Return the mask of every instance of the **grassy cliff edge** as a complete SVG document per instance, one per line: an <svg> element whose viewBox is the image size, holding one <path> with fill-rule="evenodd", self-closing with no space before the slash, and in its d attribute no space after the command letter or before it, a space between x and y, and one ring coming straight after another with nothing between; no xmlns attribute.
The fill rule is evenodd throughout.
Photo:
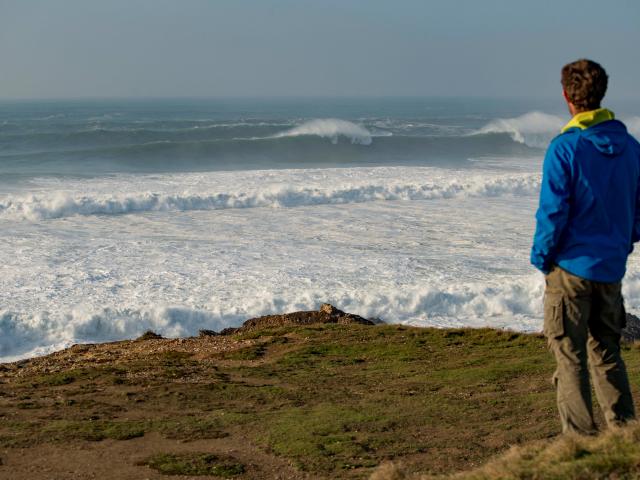
<svg viewBox="0 0 640 480"><path fill-rule="evenodd" d="M592 439L554 439L559 429L550 377L554 366L542 336L487 329L439 329L332 322L297 325L273 325L185 339L154 338L95 345L79 345L45 357L0 366L0 477L10 469L15 480L70 475L70 471L97 474L107 461L102 478L162 478L173 473L202 478L433 478L471 471L460 478L601 478L607 467L618 478L636 478L639 431L638 426ZM635 395L640 385L640 348L626 344L624 354ZM550 466L567 474L560 477L548 476ZM102 464L92 463L92 451L101 459ZM612 444L617 456L603 453ZM601 476L583 476L590 468ZM508 470L514 465L523 465L521 472ZM60 465L61 452L68 461Z"/></svg>

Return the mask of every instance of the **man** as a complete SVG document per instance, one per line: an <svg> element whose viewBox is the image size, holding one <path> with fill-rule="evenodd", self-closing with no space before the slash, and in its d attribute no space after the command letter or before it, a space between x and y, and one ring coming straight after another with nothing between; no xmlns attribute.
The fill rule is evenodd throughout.
<svg viewBox="0 0 640 480"><path fill-rule="evenodd" d="M597 398L608 426L618 426L634 418L635 414L626 371L620 352L620 334L627 320L621 293L621 280L625 273L627 257L640 237L640 144L628 134L625 125L614 118L614 113L599 106L606 91L608 78L604 69L593 61L582 59L566 65L562 70L563 95L573 118L551 143L545 156L536 230L531 255L531 263L545 274L544 333L557 362L557 369L553 377L563 432L595 434L589 378L590 368Z"/></svg>

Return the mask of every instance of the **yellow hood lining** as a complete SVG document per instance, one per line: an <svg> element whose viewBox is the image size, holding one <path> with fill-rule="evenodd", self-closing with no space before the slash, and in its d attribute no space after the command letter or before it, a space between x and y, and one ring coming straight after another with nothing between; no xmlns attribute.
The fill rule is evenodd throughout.
<svg viewBox="0 0 640 480"><path fill-rule="evenodd" d="M575 127L582 129L584 129L609 120L613 120L615 117L613 112L605 108L601 108L576 114L562 129L561 134L568 130Z"/></svg>

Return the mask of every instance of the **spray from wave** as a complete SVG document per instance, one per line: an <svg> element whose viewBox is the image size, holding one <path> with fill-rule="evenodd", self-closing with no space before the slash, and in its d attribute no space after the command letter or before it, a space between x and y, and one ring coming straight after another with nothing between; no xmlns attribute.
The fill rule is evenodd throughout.
<svg viewBox="0 0 640 480"><path fill-rule="evenodd" d="M372 142L372 134L365 128L349 121L338 119L315 119L302 124L286 131L274 135L273 138L277 138L303 136L317 136L330 139L333 144L337 144L340 137L344 137L350 140L351 144L370 145Z"/></svg>
<svg viewBox="0 0 640 480"><path fill-rule="evenodd" d="M496 133L507 133L515 141L536 148L545 148L553 137L558 134L561 128L566 122L563 118L537 111L533 111L518 117L505 119L497 119L490 122L486 125L471 134L474 135Z"/></svg>

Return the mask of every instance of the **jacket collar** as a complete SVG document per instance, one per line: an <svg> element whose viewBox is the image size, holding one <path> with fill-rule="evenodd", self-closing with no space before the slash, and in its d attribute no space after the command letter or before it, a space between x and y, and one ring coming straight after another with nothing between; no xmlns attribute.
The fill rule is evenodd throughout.
<svg viewBox="0 0 640 480"><path fill-rule="evenodd" d="M563 133L572 128L584 129L609 120L613 120L615 117L613 112L605 108L601 108L593 110L578 113L562 128L561 133Z"/></svg>

